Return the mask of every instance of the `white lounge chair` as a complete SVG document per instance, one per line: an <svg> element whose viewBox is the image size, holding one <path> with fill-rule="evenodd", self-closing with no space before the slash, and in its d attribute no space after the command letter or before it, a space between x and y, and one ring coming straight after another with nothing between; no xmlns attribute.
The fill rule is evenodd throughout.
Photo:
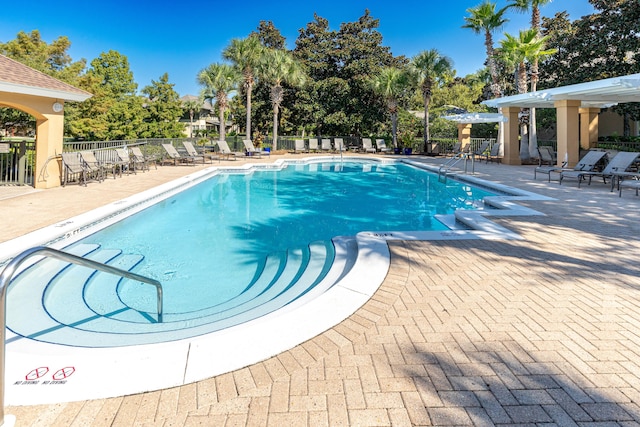
<svg viewBox="0 0 640 427"><path fill-rule="evenodd" d="M389 152L392 150L386 146L386 143L384 139L376 139L376 146L377 150L383 153Z"/></svg>
<svg viewBox="0 0 640 427"><path fill-rule="evenodd" d="M317 152L319 151L318 140L317 138L310 138L308 142L308 145L309 151L313 152Z"/></svg>
<svg viewBox="0 0 640 427"><path fill-rule="evenodd" d="M139 146L135 146L130 148L132 157L133 155L134 168L138 168L138 165L140 165L142 170L149 170L149 163L152 162L154 163L155 169L157 169L157 156L148 156L144 154Z"/></svg>
<svg viewBox="0 0 640 427"><path fill-rule="evenodd" d="M256 156L260 157L264 155L270 156L270 152L260 149L256 149L252 141L248 139L244 139L243 142L246 152L249 156Z"/></svg>
<svg viewBox="0 0 640 427"><path fill-rule="evenodd" d="M332 151L333 149L330 139L322 139L321 142L321 150L324 151Z"/></svg>
<svg viewBox="0 0 640 427"><path fill-rule="evenodd" d="M234 161L236 159L238 155L243 155L243 153L233 152L231 150L226 140L218 140L217 143L219 150L219 154L220 156L225 158L229 161L232 157Z"/></svg>
<svg viewBox="0 0 640 427"><path fill-rule="evenodd" d="M294 148L293 152L296 153L307 153L310 151L305 147L305 143L303 139L296 139L294 142Z"/></svg>
<svg viewBox="0 0 640 427"><path fill-rule="evenodd" d="M162 161L172 162L174 165L183 164L194 165L196 159L191 156L184 156L180 155L176 148L170 143L162 144L162 145L168 157Z"/></svg>
<svg viewBox="0 0 640 427"><path fill-rule="evenodd" d="M362 151L366 153L375 153L377 148L373 147L373 146L371 138L362 138L362 142L363 146L362 147Z"/></svg>

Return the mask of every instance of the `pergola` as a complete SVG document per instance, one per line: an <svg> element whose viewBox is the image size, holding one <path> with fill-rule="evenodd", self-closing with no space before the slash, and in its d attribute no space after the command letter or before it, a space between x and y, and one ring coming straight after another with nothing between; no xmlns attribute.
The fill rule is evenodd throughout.
<svg viewBox="0 0 640 427"><path fill-rule="evenodd" d="M557 113L558 166L566 157L569 166L575 165L579 160L580 147L588 150L598 139L598 115L602 108L607 108L621 103L640 102L640 74L630 75L548 89L484 101L485 105L499 109L508 120L504 127L504 155L503 162L507 164L520 164L519 149L519 113L521 108L555 108Z"/></svg>
<svg viewBox="0 0 640 427"><path fill-rule="evenodd" d="M458 126L458 140L462 147L470 143L471 139L471 129L473 124L486 123L499 123L506 122L507 118L503 114L492 113L467 112L463 113L442 116L444 119L456 122Z"/></svg>
<svg viewBox="0 0 640 427"><path fill-rule="evenodd" d="M36 150L34 170L34 188L48 188L60 186L60 166L56 158L63 150L64 101L83 101L90 98L92 94L72 86L0 54L0 106L11 107L28 113L36 118Z"/></svg>

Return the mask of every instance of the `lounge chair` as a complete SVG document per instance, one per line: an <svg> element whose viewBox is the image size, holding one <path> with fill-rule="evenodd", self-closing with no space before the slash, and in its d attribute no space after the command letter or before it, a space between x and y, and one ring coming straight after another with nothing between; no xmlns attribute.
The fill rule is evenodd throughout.
<svg viewBox="0 0 640 427"><path fill-rule="evenodd" d="M237 156L240 155L244 155L244 153L232 152L226 140L218 140L217 143L219 150L219 155L229 160L232 158L234 159L232 160L236 160Z"/></svg>
<svg viewBox="0 0 640 427"><path fill-rule="evenodd" d="M203 164L208 159L210 164L215 159L220 160L220 157L215 154L216 153L208 152L199 153L192 143L193 142L187 141L182 141L183 145L189 156L193 157L197 161L201 160Z"/></svg>
<svg viewBox="0 0 640 427"><path fill-rule="evenodd" d="M632 179L634 180L620 181L618 187L619 193L619 197L621 197L623 188L628 188L635 189L636 193L636 196L638 196L640 188L640 180L636 179Z"/></svg>
<svg viewBox="0 0 640 427"><path fill-rule="evenodd" d="M334 141L334 146L335 150L340 152L344 151L344 143L343 138L335 138Z"/></svg>
<svg viewBox="0 0 640 427"><path fill-rule="evenodd" d="M152 156L145 156L138 145L130 148L132 157L133 165L136 170L140 164L142 170L149 170L149 163L153 162L156 169L157 169L157 161L156 157Z"/></svg>
<svg viewBox="0 0 640 427"><path fill-rule="evenodd" d="M560 174L559 181L560 185L565 178L577 178L580 187L580 183L584 177L586 172L590 172L595 170L597 164L603 159L606 154L604 151L597 151L591 150L583 157L573 169L566 169L558 168Z"/></svg>
<svg viewBox="0 0 640 427"><path fill-rule="evenodd" d="M547 174L549 183L550 181L551 172L559 172L566 166L566 162L561 167L557 166L557 156L550 146L538 146L539 160L539 166L534 169L534 179L536 179L538 173ZM546 164L547 166L543 166Z"/></svg>
<svg viewBox="0 0 640 427"><path fill-rule="evenodd" d="M635 162L640 153L636 152L618 152L609 162L605 168L601 172L595 171L588 171L580 172L582 179L579 179L579 187L581 181L587 177L589 186L593 177L598 176L602 177L605 184L607 178L611 178L611 191L613 191L615 184L625 177L635 177L640 175L635 172L626 172Z"/></svg>
<svg viewBox="0 0 640 427"><path fill-rule="evenodd" d="M191 156L181 156L174 146L170 143L165 143L167 144L162 144L162 146L166 152L168 158L163 160L163 161L173 162L174 165L183 164L194 165L196 159Z"/></svg>
<svg viewBox="0 0 640 427"><path fill-rule="evenodd" d="M384 139L376 139L376 146L377 150L383 153L389 152L392 150L386 146L386 143Z"/></svg>
<svg viewBox="0 0 640 427"><path fill-rule="evenodd" d="M308 153L309 151L305 146L304 140L302 139L297 139L295 140L294 141L294 148L293 153Z"/></svg>
<svg viewBox="0 0 640 427"><path fill-rule="evenodd" d="M61 156L62 156L63 171L61 179L63 187L69 182L74 180L78 180L78 183L87 186L87 177L88 171L78 152L63 152Z"/></svg>
<svg viewBox="0 0 640 427"><path fill-rule="evenodd" d="M487 155L486 153L489 147L490 142L485 140L481 143L480 144L477 149L471 153L475 156L482 157L486 157Z"/></svg>
<svg viewBox="0 0 640 427"><path fill-rule="evenodd" d="M102 163L98 161L93 152L91 151L82 151L79 153L81 158L84 163L87 170L88 177L93 177L99 181L104 180L105 173L105 169Z"/></svg>
<svg viewBox="0 0 640 427"><path fill-rule="evenodd" d="M131 157L128 150L123 148L119 149L114 149L115 154L117 158L112 158L112 162L116 165L119 170L120 176L125 170L128 176L133 168L134 175L136 173L132 158Z"/></svg>
<svg viewBox="0 0 640 427"><path fill-rule="evenodd" d="M333 149L330 139L322 139L321 142L321 150L324 151L332 151Z"/></svg>
<svg viewBox="0 0 640 427"><path fill-rule="evenodd" d="M260 157L264 155L270 156L270 152L260 149L256 149L253 143L250 139L244 139L243 142L246 152L248 156L256 156Z"/></svg>
<svg viewBox="0 0 640 427"><path fill-rule="evenodd" d="M373 146L371 138L362 138L362 145L363 143L362 150L366 153L376 153L377 149Z"/></svg>
<svg viewBox="0 0 640 427"><path fill-rule="evenodd" d="M497 163L501 163L502 158L500 154L501 147L501 143L494 143L494 144L491 148L490 152L486 155L486 163L495 161Z"/></svg>
<svg viewBox="0 0 640 427"><path fill-rule="evenodd" d="M316 138L310 138L308 142L308 147L310 152L318 152L319 150L318 143L318 139Z"/></svg>

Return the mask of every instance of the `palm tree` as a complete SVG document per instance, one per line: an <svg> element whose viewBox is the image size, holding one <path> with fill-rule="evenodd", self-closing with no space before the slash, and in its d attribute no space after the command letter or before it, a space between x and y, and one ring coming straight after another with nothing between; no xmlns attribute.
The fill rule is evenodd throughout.
<svg viewBox="0 0 640 427"><path fill-rule="evenodd" d="M540 15L540 6L544 6L553 0L514 0L512 7L519 11L526 12L531 8L531 28L540 33L541 20ZM529 153L531 157L538 157L537 148L536 109L531 107L530 112L530 124ZM531 92L535 92L537 89L537 83L539 79L539 63L538 58L534 58L530 68L531 80Z"/></svg>
<svg viewBox="0 0 640 427"><path fill-rule="evenodd" d="M277 150L278 124L278 118L280 106L284 98L284 92L283 83L287 83L291 85L296 86L303 84L306 79L301 63L294 58L291 54L283 50L268 49L264 51L263 59L258 69L260 78L271 85L270 94L270 98L273 109L273 151Z"/></svg>
<svg viewBox="0 0 640 427"><path fill-rule="evenodd" d="M544 50L548 37L539 38L537 31L533 29L521 31L518 38L505 33L505 39L501 40L500 54L506 64L512 64L516 67L517 85L518 94L527 93L527 63L531 63L535 60L554 53L555 49ZM524 119L525 115L521 121L521 141L520 154L521 160L526 160L530 158L527 125L527 121Z"/></svg>
<svg viewBox="0 0 640 427"><path fill-rule="evenodd" d="M372 77L371 82L372 87L375 92L383 97L386 103L392 122L392 135L394 148L398 148L397 139L397 122L399 106L399 99L411 82L408 73L396 67L385 67Z"/></svg>
<svg viewBox="0 0 640 427"><path fill-rule="evenodd" d="M239 76L235 68L228 64L214 63L202 70L197 77L199 84L203 86L203 97L206 99L215 99L219 110L220 133L219 140L225 140L225 112L228 106L228 95L237 88L239 80Z"/></svg>
<svg viewBox="0 0 640 427"><path fill-rule="evenodd" d="M492 81L491 90L495 98L502 96L495 60L495 55L493 45L493 38L492 33L501 28L508 20L502 17L511 4L501 9L496 11L496 4L487 0L474 8L466 9L470 16L464 18L467 23L461 28L469 28L477 34L484 34L488 66Z"/></svg>
<svg viewBox="0 0 640 427"><path fill-rule="evenodd" d="M264 49L257 36L253 35L243 39L233 39L230 44L223 51L223 58L232 62L236 68L243 75L243 84L246 95L246 130L247 138L251 139L251 115L252 89L255 83L256 77L256 69L260 63Z"/></svg>
<svg viewBox="0 0 640 427"><path fill-rule="evenodd" d="M201 105L195 100L191 99L182 103L182 108L183 106L184 111L188 112L190 120L190 129L189 133L191 138L193 138L193 121L195 113L200 110Z"/></svg>
<svg viewBox="0 0 640 427"><path fill-rule="evenodd" d="M422 94L424 107L424 130L423 134L424 140L424 152L430 151L429 116L429 106L431 101L432 91L434 84L445 81L454 74L452 59L442 55L435 49L430 50L422 51L413 58L411 65Z"/></svg>

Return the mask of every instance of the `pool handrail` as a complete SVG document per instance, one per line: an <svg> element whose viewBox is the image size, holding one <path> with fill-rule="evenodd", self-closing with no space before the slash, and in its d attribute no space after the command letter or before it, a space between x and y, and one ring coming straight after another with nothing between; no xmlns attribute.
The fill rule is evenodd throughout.
<svg viewBox="0 0 640 427"><path fill-rule="evenodd" d="M158 323L162 323L163 313L163 293L162 284L157 280L111 266L89 259L78 256L59 250L43 246L37 246L24 251L12 259L5 267L0 275L0 427L3 426L5 420L4 413L5 358L6 300L7 288L15 272L22 263L32 256L37 255L45 255L75 264L149 284L156 287L157 297Z"/></svg>

